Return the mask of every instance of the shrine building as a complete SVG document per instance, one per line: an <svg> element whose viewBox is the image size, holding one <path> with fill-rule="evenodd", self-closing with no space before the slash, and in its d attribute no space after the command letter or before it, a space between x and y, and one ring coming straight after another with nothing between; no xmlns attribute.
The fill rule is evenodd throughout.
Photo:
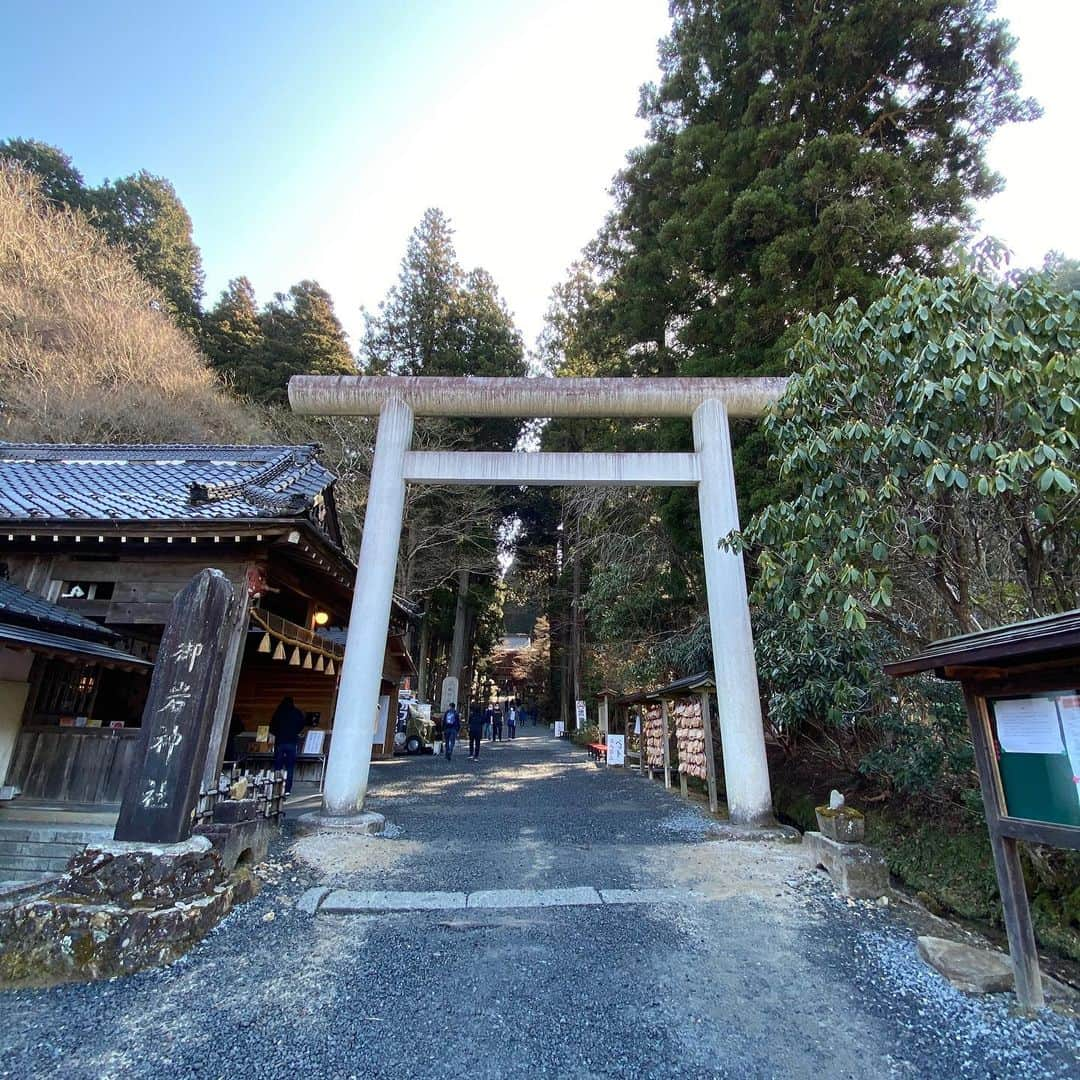
<svg viewBox="0 0 1080 1080"><path fill-rule="evenodd" d="M334 496L335 476L319 462L315 446L48 445L0 443L0 782L0 826L21 816L106 824L114 820L138 744L141 716L157 647L172 599L202 568L216 567L251 598L226 757L256 766L273 760L265 732L276 706L287 694L307 716L310 730L326 733L299 762L297 791L319 794L329 745L356 567L344 549ZM399 684L414 671L405 639L417 617L404 602L395 599L387 641L378 718L373 718L373 754L392 753Z"/></svg>

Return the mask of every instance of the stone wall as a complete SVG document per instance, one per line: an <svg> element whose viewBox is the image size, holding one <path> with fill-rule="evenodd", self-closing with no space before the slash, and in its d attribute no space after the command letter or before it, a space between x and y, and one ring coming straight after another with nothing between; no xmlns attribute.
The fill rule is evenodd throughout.
<svg viewBox="0 0 1080 1080"><path fill-rule="evenodd" d="M73 857L64 876L47 887L48 891L17 897L0 911L0 986L40 986L60 982L107 978L173 962L204 936L237 904L253 897L259 884L245 869L230 876L208 838L199 835L181 844L156 846L111 842L94 845Z"/></svg>

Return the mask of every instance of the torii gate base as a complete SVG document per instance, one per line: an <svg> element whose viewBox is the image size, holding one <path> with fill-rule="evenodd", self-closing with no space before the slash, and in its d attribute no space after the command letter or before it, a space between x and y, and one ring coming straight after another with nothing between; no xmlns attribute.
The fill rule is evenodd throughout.
<svg viewBox="0 0 1080 1080"><path fill-rule="evenodd" d="M742 556L719 548L719 539L739 527L728 416L757 416L784 391L783 379L521 379L293 376L289 385L290 404L298 414L379 415L379 422L346 649L325 782L324 815L352 816L362 809L367 787L372 746L372 722L377 706L407 483L449 483L483 485L618 486L693 486L698 493L727 800L731 822L744 825L772 824L772 805ZM691 417L695 449L693 454L606 454L411 452L414 414L448 416L555 417Z"/></svg>

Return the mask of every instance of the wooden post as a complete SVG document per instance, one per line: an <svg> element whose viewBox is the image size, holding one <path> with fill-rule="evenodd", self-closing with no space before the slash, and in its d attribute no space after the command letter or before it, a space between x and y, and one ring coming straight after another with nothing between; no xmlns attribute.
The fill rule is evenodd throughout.
<svg viewBox="0 0 1080 1080"><path fill-rule="evenodd" d="M700 693L702 723L704 731L704 746L706 759L708 791L710 811L715 814L718 810L717 775L713 745L710 695L709 690L705 689Z"/></svg>
<svg viewBox="0 0 1080 1080"><path fill-rule="evenodd" d="M976 761L995 865L1014 974L1016 994L1021 1006L1027 1009L1043 1008L1044 998L1037 949L1019 853L1017 840L1001 834L1001 818L1006 812L1004 797L992 751L993 743L985 697L965 683L964 690Z"/></svg>
<svg viewBox="0 0 1080 1080"><path fill-rule="evenodd" d="M663 755L664 783L665 789L671 789L671 771L670 750L669 713L667 701L661 700L661 713L663 728Z"/></svg>
<svg viewBox="0 0 1080 1080"><path fill-rule="evenodd" d="M678 740L676 736L676 744L678 749L679 783L681 797L688 798L688 784L687 775L683 768L683 749L678 747Z"/></svg>

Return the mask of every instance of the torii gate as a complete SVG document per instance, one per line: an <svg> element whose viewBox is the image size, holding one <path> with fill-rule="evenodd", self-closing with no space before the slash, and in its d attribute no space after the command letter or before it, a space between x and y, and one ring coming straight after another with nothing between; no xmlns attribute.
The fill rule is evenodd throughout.
<svg viewBox="0 0 1080 1080"><path fill-rule="evenodd" d="M728 417L759 417L782 393L787 380L776 378L476 378L297 375L287 387L292 410L303 415L378 415L379 419L356 581L325 783L324 814L347 817L361 811L366 793L372 748L371 725L377 704L403 517L406 483L575 486L684 486L698 489L704 560L727 798L732 823L752 825L771 821L772 805L742 555L719 548L718 540L739 526ZM414 415L451 417L574 418L691 418L694 442L693 453L563 453L411 451Z"/></svg>

